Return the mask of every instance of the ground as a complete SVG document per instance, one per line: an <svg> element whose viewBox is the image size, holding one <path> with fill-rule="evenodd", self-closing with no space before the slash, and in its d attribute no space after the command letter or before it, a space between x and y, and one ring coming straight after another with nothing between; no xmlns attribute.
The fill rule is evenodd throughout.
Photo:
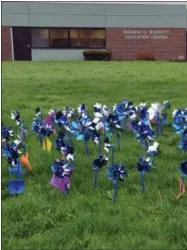
<svg viewBox="0 0 187 250"><path fill-rule="evenodd" d="M166 129L163 137L159 139L161 153L156 159L157 169L153 169L150 176L146 175L147 192L142 194L139 174L136 168L136 164L139 156L143 155L143 150L131 133L126 136L121 135L121 153L115 152L115 162L124 163L128 169L129 176L125 181L120 183L119 192L116 205L111 202L112 183L107 179L105 171L101 171L99 175L99 185L97 190L93 190L93 180L92 163L97 154L96 146L90 145L89 149L91 154L89 158L85 157L83 143L76 141L76 170L73 176L70 196L68 198L50 186L49 182L52 175L50 166L58 155L55 149L49 154L43 151L39 144L39 139L29 130L38 105L46 116L50 108L60 109L66 105L75 107L84 102L92 113L93 104L97 102L104 103L112 107L114 103L118 103L125 99L133 101L134 103L163 101L170 98L172 105L172 110L176 108L183 108L187 106L187 63L147 62L15 62L2 64L2 120L4 124L16 126L10 119L10 114L13 109L18 109L21 113L22 118L26 120L29 132L28 143L28 149L33 170L32 174L26 173L26 190L23 196L11 198L7 193L7 183L11 178L8 172L8 165L3 158L2 165L2 239L3 249L120 249L187 249L187 193L179 200L175 200L179 190L179 184L177 180L179 176L178 168L185 156L178 148L180 137L175 134L172 128ZM172 121L170 109L170 121Z"/></svg>

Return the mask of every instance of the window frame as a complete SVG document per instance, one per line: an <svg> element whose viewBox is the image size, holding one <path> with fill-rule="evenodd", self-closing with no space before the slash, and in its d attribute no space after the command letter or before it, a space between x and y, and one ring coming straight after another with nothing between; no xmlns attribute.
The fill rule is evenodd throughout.
<svg viewBox="0 0 187 250"><path fill-rule="evenodd" d="M69 49L73 50L88 49L98 49L98 50L102 49L106 49L106 28L104 27L95 28L83 27L84 28L80 27L30 27L31 39L30 43L31 45L31 49L40 49L53 50L64 49L68 50ZM105 36L103 40L104 40L104 46L100 47L88 47L90 46L83 47L85 46L78 47L74 47L71 45L70 32L71 28L72 29L81 30L79 29L86 30L101 30L105 31ZM61 30L63 29L68 30L68 42L69 46L65 47L65 46L56 47L51 45L50 42L51 38L51 34L50 30L51 30L53 29L57 30L57 29ZM32 42L32 30L34 29L40 29L38 30L44 29L48 29L49 36L48 37L49 46L47 47L43 47L37 46L33 47Z"/></svg>

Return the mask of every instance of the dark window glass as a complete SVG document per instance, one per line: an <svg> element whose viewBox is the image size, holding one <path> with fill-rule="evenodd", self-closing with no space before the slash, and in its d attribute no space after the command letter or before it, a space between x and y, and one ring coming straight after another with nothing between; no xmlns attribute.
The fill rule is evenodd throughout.
<svg viewBox="0 0 187 250"><path fill-rule="evenodd" d="M81 49L88 48L99 48L105 48L105 29L72 28L73 29L61 28L52 28L48 29L42 28L44 29L32 29L31 33L32 35L32 47L35 48L83 48Z"/></svg>
<svg viewBox="0 0 187 250"><path fill-rule="evenodd" d="M70 29L70 42L72 47L77 48L104 48L105 46L105 30L103 29Z"/></svg>
<svg viewBox="0 0 187 250"><path fill-rule="evenodd" d="M31 33L32 41L32 47L34 48L40 47L38 48L42 47L46 48L49 47L49 34L48 29L32 29Z"/></svg>
<svg viewBox="0 0 187 250"><path fill-rule="evenodd" d="M68 36L68 30L66 29L50 29L50 46L53 47L66 48L70 46Z"/></svg>

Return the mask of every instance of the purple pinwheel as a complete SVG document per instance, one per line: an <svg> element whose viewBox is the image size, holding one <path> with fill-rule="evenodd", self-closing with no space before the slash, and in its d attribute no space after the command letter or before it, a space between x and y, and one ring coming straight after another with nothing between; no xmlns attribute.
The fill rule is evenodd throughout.
<svg viewBox="0 0 187 250"><path fill-rule="evenodd" d="M57 159L51 167L53 174L53 176L50 182L50 184L59 190L67 195L69 194L70 186L71 177L74 170L73 166L65 161Z"/></svg>
<svg viewBox="0 0 187 250"><path fill-rule="evenodd" d="M51 127L53 130L55 134L54 122L55 116L55 111L54 110L50 110L49 113L48 117L46 117L48 118L43 121L43 126L47 126L47 125Z"/></svg>

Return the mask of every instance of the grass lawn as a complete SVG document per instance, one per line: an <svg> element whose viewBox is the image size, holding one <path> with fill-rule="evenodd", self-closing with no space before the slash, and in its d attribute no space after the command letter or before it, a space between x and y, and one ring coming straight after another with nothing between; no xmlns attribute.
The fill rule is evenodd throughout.
<svg viewBox="0 0 187 250"><path fill-rule="evenodd" d="M2 163L2 238L3 250L18 249L187 249L187 193L179 200L175 200L179 190L179 184L177 180L179 174L177 169L186 156L177 148L181 137L176 135L172 128L165 129L165 135L159 139L161 153L156 159L157 169L153 169L150 176L146 175L147 192L142 195L140 178L136 165L139 156L143 156L143 150L134 136L130 132L127 136L121 135L121 153L115 151L115 161L124 163L128 169L129 177L120 183L119 192L116 205L112 204L110 194L113 190L112 184L107 178L104 170L99 173L99 185L97 190L93 190L93 179L92 162L97 156L97 148L93 145L89 145L90 157L86 158L82 142L75 142L76 160L76 170L73 175L70 194L68 198L50 186L49 182L52 176L50 166L58 155L54 147L50 154L44 152L40 146L38 137L29 130L34 116L38 105L46 116L50 108L60 109L66 105L76 107L82 103L86 104L91 113L96 102L100 102L112 107L114 103L119 103L125 99L131 100L135 103L162 101L171 97L172 109L187 107L187 63L146 62L47 62L43 63L37 62L16 63L2 63L2 120L4 124L16 127L15 123L11 121L10 114L13 109L19 109L22 118L26 120L29 131L28 144L28 150L31 154L30 159L33 169L33 174L26 173L26 190L24 195L14 198L9 197L7 191L7 182L12 178L8 173L8 166L3 158Z"/></svg>

